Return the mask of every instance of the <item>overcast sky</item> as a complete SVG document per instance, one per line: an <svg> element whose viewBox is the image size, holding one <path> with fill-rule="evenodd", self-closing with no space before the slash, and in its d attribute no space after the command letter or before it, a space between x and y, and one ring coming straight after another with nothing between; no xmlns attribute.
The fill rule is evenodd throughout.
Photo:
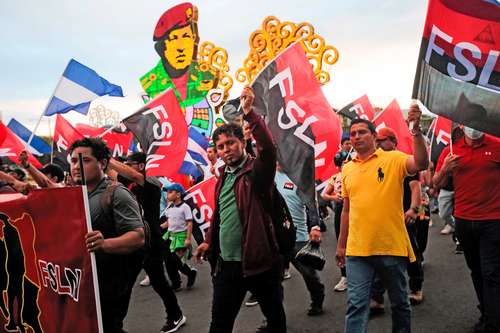
<svg viewBox="0 0 500 333"><path fill-rule="evenodd" d="M43 110L69 60L73 58L92 68L111 82L122 86L127 99L104 98L96 102L118 111L125 117L141 105L138 97L141 90L138 78L152 68L159 59L153 47L152 34L158 19L165 10L181 1L122 1L99 0L74 1L44 0L0 1L0 33L1 49L0 109L5 123L14 117L32 129ZM287 0L256 0L252 1L230 0L193 1L199 10L199 25L200 41L209 41L228 50L232 75L241 65L248 52L248 40L250 33L259 28L263 19L269 15L277 16L281 21L309 22L326 41L337 48L341 58L331 69L331 82L322 88L332 106L338 108L366 93L374 105L384 107L395 97L404 108L409 103L428 1L392 0ZM76 122L85 122L86 118L70 111L69 119ZM240 86L236 85L231 92L232 97L239 94ZM47 133L47 120L43 121L40 133Z"/></svg>

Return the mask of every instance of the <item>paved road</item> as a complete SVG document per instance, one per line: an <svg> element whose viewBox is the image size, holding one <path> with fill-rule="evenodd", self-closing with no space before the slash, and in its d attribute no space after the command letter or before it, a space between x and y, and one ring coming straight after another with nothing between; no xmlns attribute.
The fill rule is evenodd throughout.
<svg viewBox="0 0 500 333"><path fill-rule="evenodd" d="M449 237L439 235L441 224L436 218L433 226L429 232L429 243L425 256L424 303L414 308L412 315L413 332L430 332L434 333L445 332L470 332L479 315L476 309L476 302L471 281L463 256L454 254L454 246ZM303 281L298 272L292 269L292 278L284 281L285 297L285 307L289 332L296 333L343 332L346 298L346 294L334 292L333 287L339 278L340 272L335 266L334 257L336 242L332 234L333 228L330 223L329 230L325 233L323 247L328 259L325 269L321 274L322 279L326 286L325 313L318 317L309 317L305 314L309 304L308 295ZM184 290L177 293L180 304L187 318L187 324L178 332L187 333L198 333L207 332L210 320L211 300L211 288L208 264L198 265L199 279L192 290ZM157 333L164 323L164 309L159 298L150 287L140 287L138 283L134 291L125 327L131 333ZM255 332L255 328L261 323L262 317L259 307L246 308L243 304L234 331L240 333ZM390 310L385 315L371 319L369 325L369 332L391 332ZM388 303L385 309L389 309Z"/></svg>

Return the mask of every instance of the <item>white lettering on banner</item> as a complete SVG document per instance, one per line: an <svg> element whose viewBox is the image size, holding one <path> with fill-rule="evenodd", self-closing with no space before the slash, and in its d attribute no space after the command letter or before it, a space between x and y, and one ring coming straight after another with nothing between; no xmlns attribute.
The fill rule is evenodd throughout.
<svg viewBox="0 0 500 333"><path fill-rule="evenodd" d="M114 146L113 153L113 157L122 156L123 154L123 146L122 146L119 144L115 144Z"/></svg>
<svg viewBox="0 0 500 333"><path fill-rule="evenodd" d="M68 147L67 139L66 141L62 136L63 135L59 135L58 139L57 137L56 145L58 152L67 151Z"/></svg>
<svg viewBox="0 0 500 333"><path fill-rule="evenodd" d="M43 260L38 260L38 267L40 272L40 276L44 287L49 288L60 295L68 295L76 302L78 302L79 296L79 291L82 274L82 269L71 269L64 266L64 272L65 282L61 278L61 267L57 264L51 262L47 262Z"/></svg>
<svg viewBox="0 0 500 333"><path fill-rule="evenodd" d="M271 88L277 84L279 85L280 90L281 94L283 97L287 95L284 83L285 80L288 80L289 84L290 97L291 95L292 97L294 92L293 85L293 81L290 68L288 66L286 69L278 73L270 82L270 87L268 88Z"/></svg>
<svg viewBox="0 0 500 333"><path fill-rule="evenodd" d="M387 127L385 124L385 122L380 123L376 128L377 133L380 129Z"/></svg>
<svg viewBox="0 0 500 333"><path fill-rule="evenodd" d="M317 116L311 115L303 120L302 124L297 127L294 132L295 136L313 148L315 153L315 167L319 167L326 164L325 158L319 158L317 157L327 149L327 142L325 141L315 144L314 140L305 135L305 131L310 127L310 125L318 120ZM277 122L279 127L284 130L291 129L299 124L297 119L292 111L296 111L298 117L303 118L307 113L293 100L289 100L286 105L284 111L282 107L278 112ZM286 97L287 96L284 82L287 80L289 83L289 88L290 92L289 96L293 96L293 80L290 68L288 67L277 74L274 78L270 80L269 89L278 84L280 88L281 96ZM286 113L286 118L284 117Z"/></svg>
<svg viewBox="0 0 500 333"><path fill-rule="evenodd" d="M16 154L12 152L11 153L11 148L0 148L0 156L11 157L16 157Z"/></svg>
<svg viewBox="0 0 500 333"><path fill-rule="evenodd" d="M165 156L157 154L149 154L149 149L148 152L146 159L146 169L155 168L159 167L161 165L155 162L162 160Z"/></svg>
<svg viewBox="0 0 500 333"><path fill-rule="evenodd" d="M480 48L474 44L469 42L460 42L454 46L453 53L455 58L465 69L465 73L461 74L457 73L457 66L452 63L448 63L446 68L449 75L453 78L467 82L472 81L477 77L477 68L470 60L465 57L464 52L470 53L472 57L478 60L482 60L482 54ZM490 83L489 82L499 57L500 51L496 50L490 50L484 65L481 71L478 81L478 86L488 88L496 91L500 91L500 86L496 86ZM441 56L444 56L444 49L436 44L436 38L438 37L450 44L453 42L453 37L447 34L434 25L433 25L430 36L428 45L425 56L425 62L429 63L433 52Z"/></svg>
<svg viewBox="0 0 500 333"><path fill-rule="evenodd" d="M185 196L184 201L186 201L192 198L194 203L200 208L193 208L193 217L195 221L199 224L200 229L204 234L206 229L208 229L209 225L205 218L211 219L213 212L212 208L206 203L207 201L201 189L198 189L189 193Z"/></svg>
<svg viewBox="0 0 500 333"><path fill-rule="evenodd" d="M142 113L144 115L153 114L157 120L162 120L160 126L158 123L154 123L152 128L153 132L153 136L156 141L153 141L150 145L147 152L147 158L146 169L156 168L161 165L157 163L153 163L165 158L165 156L157 154L151 154L154 147L161 146L169 146L172 144L172 140L164 140L169 138L173 135L173 130L172 126L170 122L166 121L168 118L168 114L163 105L159 105L151 109L147 110Z"/></svg>
<svg viewBox="0 0 500 333"><path fill-rule="evenodd" d="M353 105L350 109L349 107L349 111L354 112L359 116L357 117L364 119L369 120L368 116L366 114L362 105L358 103L358 104Z"/></svg>
<svg viewBox="0 0 500 333"><path fill-rule="evenodd" d="M439 144L441 143L445 145L448 145L451 139L450 133L447 132L441 129L440 129L438 134L436 138L437 143Z"/></svg>

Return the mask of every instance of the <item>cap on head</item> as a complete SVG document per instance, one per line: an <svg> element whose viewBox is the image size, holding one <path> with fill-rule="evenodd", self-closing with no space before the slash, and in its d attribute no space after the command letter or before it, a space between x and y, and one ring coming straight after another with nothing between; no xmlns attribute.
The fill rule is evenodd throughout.
<svg viewBox="0 0 500 333"><path fill-rule="evenodd" d="M160 18L157 23L154 31L153 40L156 41L161 40L167 32L174 28L178 28L183 27L191 23L194 19L195 22L197 19L196 7L190 3L186 2L173 7L164 12Z"/></svg>
<svg viewBox="0 0 500 333"><path fill-rule="evenodd" d="M173 183L163 188L163 191L167 191L165 192L171 191L175 191L183 195L185 191L182 185L178 183Z"/></svg>
<svg viewBox="0 0 500 333"><path fill-rule="evenodd" d="M397 143L397 136L395 132L392 128L386 127L379 129L377 133L377 140L382 140L389 139L396 143Z"/></svg>

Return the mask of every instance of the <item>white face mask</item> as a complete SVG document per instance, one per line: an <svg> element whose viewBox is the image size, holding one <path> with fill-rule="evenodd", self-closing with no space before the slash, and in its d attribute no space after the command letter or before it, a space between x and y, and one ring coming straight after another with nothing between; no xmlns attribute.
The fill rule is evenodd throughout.
<svg viewBox="0 0 500 333"><path fill-rule="evenodd" d="M464 129L464 134L471 139L474 140L481 138L484 134L483 132L479 131L469 127L464 126L463 131Z"/></svg>

